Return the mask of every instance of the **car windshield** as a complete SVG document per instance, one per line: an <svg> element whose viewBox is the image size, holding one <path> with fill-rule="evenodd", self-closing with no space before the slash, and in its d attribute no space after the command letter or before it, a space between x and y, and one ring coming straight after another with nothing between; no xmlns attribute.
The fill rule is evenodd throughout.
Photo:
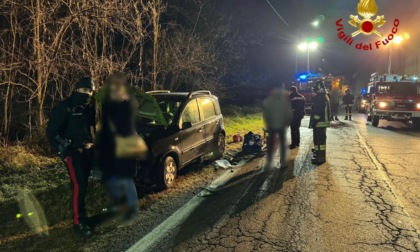
<svg viewBox="0 0 420 252"><path fill-rule="evenodd" d="M182 101L177 97L164 96L160 96L156 95L158 96L154 96L157 102L168 125L172 123L174 118L178 111L182 103Z"/></svg>
<svg viewBox="0 0 420 252"><path fill-rule="evenodd" d="M420 94L420 87L419 85L415 83L410 83L397 82L393 83L383 83L378 85L378 93L383 94L392 94L407 95Z"/></svg>

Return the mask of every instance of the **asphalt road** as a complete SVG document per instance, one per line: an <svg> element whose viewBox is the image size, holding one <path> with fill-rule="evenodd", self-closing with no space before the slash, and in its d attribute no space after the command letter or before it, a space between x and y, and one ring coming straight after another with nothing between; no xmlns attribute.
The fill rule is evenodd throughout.
<svg viewBox="0 0 420 252"><path fill-rule="evenodd" d="M131 247L130 251L342 251L420 251L420 133L411 129L409 125L396 122L381 122L379 129L368 125L362 115L356 115L353 122L346 121L338 123L328 130L327 151L327 164L317 167L310 163L312 140L312 135L310 129L302 128L302 142L299 149L291 151L287 169L265 169L263 158L254 159L237 169L225 172L219 180L212 183L207 189L215 192L205 197L194 197L180 207L165 219L136 241L127 242L126 246Z"/></svg>

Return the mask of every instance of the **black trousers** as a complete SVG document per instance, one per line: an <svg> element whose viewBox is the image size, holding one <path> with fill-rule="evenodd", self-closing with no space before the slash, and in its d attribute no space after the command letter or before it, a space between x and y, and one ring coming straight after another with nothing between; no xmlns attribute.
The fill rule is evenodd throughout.
<svg viewBox="0 0 420 252"><path fill-rule="evenodd" d="M352 105L350 104L345 104L347 105L343 105L345 106L346 116L352 116Z"/></svg>
<svg viewBox="0 0 420 252"><path fill-rule="evenodd" d="M327 128L314 128L313 131L313 137L314 147L316 151L325 151L326 149L326 137L327 139L326 132Z"/></svg>
<svg viewBox="0 0 420 252"><path fill-rule="evenodd" d="M278 146L277 145L277 139L279 139L280 156L280 160L283 162L285 161L286 149L286 129L280 129L276 130L268 130L267 149L267 164L271 164L272 161Z"/></svg>
<svg viewBox="0 0 420 252"><path fill-rule="evenodd" d="M335 115L335 118L338 114L339 110L339 105L338 103L335 103L331 104L331 116L334 117Z"/></svg>
<svg viewBox="0 0 420 252"><path fill-rule="evenodd" d="M300 144L300 134L301 120L303 119L298 118L294 118L291 125L291 139L292 145L299 146Z"/></svg>
<svg viewBox="0 0 420 252"><path fill-rule="evenodd" d="M72 203L73 223L77 225L85 222L86 218L85 202L85 198L88 185L88 180L90 173L93 154L93 149L75 149L70 151L66 159L66 165L70 178L71 185L72 191Z"/></svg>

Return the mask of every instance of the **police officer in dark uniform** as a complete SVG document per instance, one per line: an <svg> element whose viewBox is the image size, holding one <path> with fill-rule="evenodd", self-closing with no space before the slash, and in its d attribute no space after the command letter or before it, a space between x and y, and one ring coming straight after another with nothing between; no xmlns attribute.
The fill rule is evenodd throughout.
<svg viewBox="0 0 420 252"><path fill-rule="evenodd" d="M330 102L323 81L318 81L314 88L315 93L316 91L316 96L314 97L309 127L313 129L314 153L314 158L311 160L313 164L320 165L326 162L326 131L328 127L330 127L331 116L330 107Z"/></svg>
<svg viewBox="0 0 420 252"><path fill-rule="evenodd" d="M293 86L290 88L290 92L289 99L292 107L293 113L293 120L291 126L291 142L290 149L293 149L300 146L300 131L301 121L303 118L305 114L305 100L303 96L298 93L297 87Z"/></svg>
<svg viewBox="0 0 420 252"><path fill-rule="evenodd" d="M86 237L92 235L92 231L86 221L85 202L85 196L87 188L93 154L93 143L95 132L95 107L92 97L94 89L94 84L90 78L81 78L70 97L58 104L52 111L47 128L47 134L48 140L54 152L59 154L67 167L73 192L72 203L74 231L79 235Z"/></svg>
<svg viewBox="0 0 420 252"><path fill-rule="evenodd" d="M345 120L352 120L352 106L353 108L355 98L354 97L351 93L350 89L346 89L345 94L342 99L343 103L343 105L345 108L346 113Z"/></svg>

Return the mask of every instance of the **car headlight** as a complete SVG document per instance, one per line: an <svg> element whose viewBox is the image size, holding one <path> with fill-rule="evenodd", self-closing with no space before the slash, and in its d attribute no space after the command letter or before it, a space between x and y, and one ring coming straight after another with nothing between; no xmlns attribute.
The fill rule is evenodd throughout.
<svg viewBox="0 0 420 252"><path fill-rule="evenodd" d="M388 104L385 102L379 102L379 108L386 108Z"/></svg>
<svg viewBox="0 0 420 252"><path fill-rule="evenodd" d="M362 100L362 104L366 104L367 102L367 100Z"/></svg>
<svg viewBox="0 0 420 252"><path fill-rule="evenodd" d="M416 107L418 108L416 109L420 109L420 103L417 103Z"/></svg>

